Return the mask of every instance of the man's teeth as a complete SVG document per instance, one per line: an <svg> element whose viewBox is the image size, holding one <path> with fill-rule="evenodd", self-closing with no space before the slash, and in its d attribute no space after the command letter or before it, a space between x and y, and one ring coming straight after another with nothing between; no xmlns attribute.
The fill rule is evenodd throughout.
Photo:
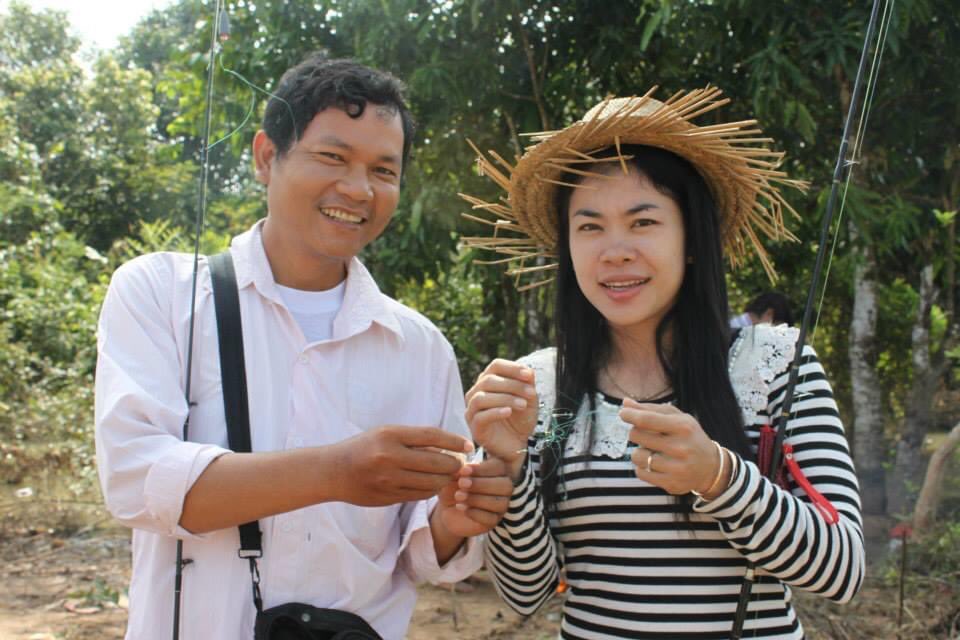
<svg viewBox="0 0 960 640"><path fill-rule="evenodd" d="M359 224L363 222L363 218L338 209L326 208L320 209L321 213L334 219L352 223Z"/></svg>
<svg viewBox="0 0 960 640"><path fill-rule="evenodd" d="M613 282L603 283L603 286L613 289L621 289L628 288L644 284L650 279L638 279L629 281Z"/></svg>

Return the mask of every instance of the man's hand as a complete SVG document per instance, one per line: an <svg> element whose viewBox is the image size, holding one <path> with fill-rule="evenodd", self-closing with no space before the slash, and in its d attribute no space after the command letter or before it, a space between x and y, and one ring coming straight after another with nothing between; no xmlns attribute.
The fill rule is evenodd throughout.
<svg viewBox="0 0 960 640"><path fill-rule="evenodd" d="M382 506L425 499L437 494L442 488L452 482L463 466L462 458L439 451L448 451L455 454L470 453L474 448L472 442L458 435L433 427L391 426L378 428L333 445L336 463L336 493L339 500L360 506Z"/></svg>
<svg viewBox="0 0 960 640"><path fill-rule="evenodd" d="M180 521L181 526L194 533L205 533L324 502L346 502L361 506L381 506L430 498L453 480L463 464L459 455L473 450L473 443L460 436L432 427L384 426L332 445L272 452L224 454L206 468L186 496Z"/></svg>

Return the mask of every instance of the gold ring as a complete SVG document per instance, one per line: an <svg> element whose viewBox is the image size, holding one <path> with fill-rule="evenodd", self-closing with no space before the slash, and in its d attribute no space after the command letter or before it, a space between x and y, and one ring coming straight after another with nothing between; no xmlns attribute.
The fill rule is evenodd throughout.
<svg viewBox="0 0 960 640"><path fill-rule="evenodd" d="M657 452L651 450L646 462L646 472L649 473L653 472L652 465L652 461Z"/></svg>

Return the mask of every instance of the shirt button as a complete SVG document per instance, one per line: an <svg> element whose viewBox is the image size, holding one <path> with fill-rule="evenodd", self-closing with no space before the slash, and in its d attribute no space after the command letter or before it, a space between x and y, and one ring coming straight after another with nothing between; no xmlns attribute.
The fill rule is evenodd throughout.
<svg viewBox="0 0 960 640"><path fill-rule="evenodd" d="M294 441L294 445L297 447L301 447L303 446L303 442L302 438L296 438Z"/></svg>
<svg viewBox="0 0 960 640"><path fill-rule="evenodd" d="M292 529L292 525L289 521L285 521L281 526L281 529L285 532L290 532Z"/></svg>
<svg viewBox="0 0 960 640"><path fill-rule="evenodd" d="M302 364L306 364L310 361L309 360L308 356L304 354L301 354L298 359L298 361Z"/></svg>

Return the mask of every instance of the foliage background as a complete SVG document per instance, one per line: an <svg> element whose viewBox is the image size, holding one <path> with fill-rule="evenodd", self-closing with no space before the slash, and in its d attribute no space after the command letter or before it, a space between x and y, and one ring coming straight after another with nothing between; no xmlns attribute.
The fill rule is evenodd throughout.
<svg viewBox="0 0 960 640"><path fill-rule="evenodd" d="M493 187L474 172L466 138L511 158L523 148L519 133L563 126L607 94L637 94L658 83L661 95L714 83L734 99L731 105L701 120L757 117L787 156L787 171L812 183L809 194L789 194L801 217L791 223L801 242L771 247L782 279L777 284L799 307L805 297L851 84L870 7L851 0L784 1L564 0L238 0L227 2L234 32L222 49L215 84L214 139L230 134L253 106L255 123L264 98L223 70L228 67L268 91L285 69L313 50L349 57L393 72L408 82L412 106L420 125L400 206L388 231L362 256L384 290L432 318L453 342L467 384L492 357L515 357L549 342L550 299L546 291L520 296L498 270L474 265L475 255L458 250L459 237L478 231L458 216L466 207L457 192L496 197ZM91 423L96 314L111 273L123 260L144 251L188 249L197 193L197 169L212 2L181 0L145 18L115 49L84 56L63 15L14 2L0 19L0 352L0 477L12 489L52 482L80 497L95 494ZM928 324L934 350L949 337L957 293L950 269L958 248L950 229L960 187L960 84L956 83L960 18L947 2L903 0L894 6L861 159L836 236L835 254L814 341L835 385L845 420L853 419L848 339L858 256L868 249L877 259L879 309L874 363L882 389L884 464L892 465L915 372L911 362L922 266L932 265L939 294ZM262 192L251 176L248 148L256 127L251 123L211 151L211 196L202 248L213 252L265 213ZM934 437L959 419L956 371L949 367L930 398ZM756 263L728 275L734 311L769 284ZM960 482L950 479L942 514L955 521L960 507Z"/></svg>

